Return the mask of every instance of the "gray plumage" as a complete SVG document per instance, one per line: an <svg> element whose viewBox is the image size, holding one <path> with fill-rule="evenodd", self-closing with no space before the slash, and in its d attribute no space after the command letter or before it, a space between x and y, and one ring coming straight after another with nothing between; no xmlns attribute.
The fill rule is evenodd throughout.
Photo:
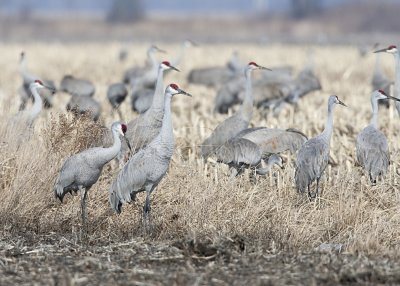
<svg viewBox="0 0 400 286"><path fill-rule="evenodd" d="M144 148L140 150L130 158L123 168L112 182L109 193L109 200L112 209L120 214L122 204L131 202L139 192L146 191L146 202L144 208L144 215L147 216L150 211L150 195L165 175L168 169L174 150L174 141L171 112L171 97L180 93L187 94L174 84L171 84L166 88L164 102L164 115L162 119L162 126L158 135Z"/></svg>
<svg viewBox="0 0 400 286"><path fill-rule="evenodd" d="M157 59L155 57L156 52L165 52L154 45L151 45L147 51L147 59L144 67L132 67L125 71L123 78L123 82L132 86L138 84L137 81L139 78L148 77L148 83L146 79L146 85L151 85L151 79L154 79L154 86L156 79L157 75L158 63Z"/></svg>
<svg viewBox="0 0 400 286"><path fill-rule="evenodd" d="M118 108L120 105L125 99L128 93L128 91L124 83L114 83L109 86L107 92L107 97L111 105L114 109Z"/></svg>
<svg viewBox="0 0 400 286"><path fill-rule="evenodd" d="M155 89L152 89L146 88L137 91L132 95L131 100L131 104L132 110L137 112L139 113L143 113L147 111L150 107L152 103L154 92L155 94Z"/></svg>
<svg viewBox="0 0 400 286"><path fill-rule="evenodd" d="M383 71L380 59L380 54L376 52L376 58L373 73L372 79L371 83L373 91L378 90L383 90L386 94L390 94L390 87L393 83L387 76ZM387 107L388 109L389 105L389 101L387 99L385 100L380 100L378 103Z"/></svg>
<svg viewBox="0 0 400 286"><path fill-rule="evenodd" d="M218 86L227 82L241 74L242 70L243 70L244 66L237 63L237 56L235 53L232 55L233 59L229 60L226 66L217 66L201 68L191 70L188 76L188 83L199 84L209 86Z"/></svg>
<svg viewBox="0 0 400 286"><path fill-rule="evenodd" d="M252 117L253 107L253 99L251 85L251 74L253 70L258 69L267 69L260 66L253 62L250 62L247 66L245 71L246 83L246 93L245 98L239 111L230 117L226 119L217 126L209 137L202 143L201 148L201 154L203 158L206 158L212 154L218 148L224 144L224 143L233 138L240 132L248 127L249 124Z"/></svg>
<svg viewBox="0 0 400 286"><path fill-rule="evenodd" d="M257 145L260 149L263 155L264 156L281 153L287 151L289 151L294 154L298 150L299 150L308 139L306 135L300 131L292 128L286 129L270 128L262 127L260 128L250 128L245 130L238 135L238 137L243 138L249 140Z"/></svg>
<svg viewBox="0 0 400 286"><path fill-rule="evenodd" d="M19 72L21 76L23 81L22 85L19 89L18 92L20 96L21 102L20 107L19 105L19 110L24 110L29 99L35 100L35 98L32 94L30 88L30 84L40 77L33 74L28 70L27 65L27 60L25 52L21 52L20 59L19 68ZM49 80L43 80L45 85L51 88L51 90L47 89L42 89L38 91L43 101L43 105L46 109L52 107L53 94L54 94L56 89L53 81Z"/></svg>
<svg viewBox="0 0 400 286"><path fill-rule="evenodd" d="M60 171L55 183L54 190L55 196L62 202L66 193L74 191L74 192L81 191L82 200L81 203L82 210L81 211L83 221L85 224L86 218L86 201L87 193L93 184L95 184L100 176L104 165L116 157L121 147L121 141L119 136L124 134L126 130L126 126L118 122L114 122L111 127L114 142L112 146L108 148L96 147L85 150L70 157L65 161Z"/></svg>
<svg viewBox="0 0 400 286"><path fill-rule="evenodd" d="M123 116L119 108L119 107L125 99L128 93L128 91L124 83L114 83L109 86L107 92L107 97L110 103L113 108L113 110L116 110L120 118L120 120L123 120Z"/></svg>
<svg viewBox="0 0 400 286"><path fill-rule="evenodd" d="M395 81L394 85L393 96L396 98L400 98L400 56L398 48L394 45L391 45L387 48L381 49L374 52L375 53L384 52L392 54L394 56L395 64ZM395 103L396 109L399 115L400 115L400 102L396 101Z"/></svg>
<svg viewBox="0 0 400 286"><path fill-rule="evenodd" d="M217 161L228 165L231 169L231 176L236 176L242 173L245 168L255 168L256 172L261 175L265 175L268 174L274 163L282 167L282 160L279 156L275 154L269 158L267 168L261 168L261 162L263 158L263 153L260 147L256 144L249 140L242 138L234 138L225 143L221 147L216 150L216 155Z"/></svg>
<svg viewBox="0 0 400 286"><path fill-rule="evenodd" d="M340 104L345 106L345 104L338 99L337 96L333 95L329 97L328 104L328 116L324 131L319 135L306 141L304 145L299 149L296 160L295 181L297 190L302 193L307 189L310 197L314 197L319 194L319 182L324 172L329 160L330 142L333 129L333 112L335 104ZM310 186L315 179L317 184L316 190L314 194L311 193Z"/></svg>
<svg viewBox="0 0 400 286"><path fill-rule="evenodd" d="M128 130L126 135L130 142L134 153L148 144L159 134L162 125L162 121L164 116L164 103L163 80L163 75L164 71L171 68L176 69L167 62L163 62L159 65L157 83L152 100L151 106L145 113L141 114L136 118L128 123ZM123 157L128 150L126 144L123 145L120 157Z"/></svg>
<svg viewBox="0 0 400 286"><path fill-rule="evenodd" d="M384 91L380 90L378 91L374 91L371 96L371 102L373 113L370 123L367 127L363 129L357 137L356 148L357 159L359 163L368 173L372 183L376 183L377 177L384 176L387 172L388 167L390 163L389 147L385 136L378 128L378 100L385 99L389 99L400 100L386 95Z"/></svg>
<svg viewBox="0 0 400 286"><path fill-rule="evenodd" d="M91 97L94 95L95 91L95 87L92 82L89 81L89 80L77 78L71 75L65 75L62 79L60 85L60 90L69 93L70 95L81 96L86 96Z"/></svg>
<svg viewBox="0 0 400 286"><path fill-rule="evenodd" d="M101 106L96 100L89 96L86 96L72 95L66 107L67 111L70 111L76 114L76 115L89 114L94 121L97 121L100 115L101 111Z"/></svg>

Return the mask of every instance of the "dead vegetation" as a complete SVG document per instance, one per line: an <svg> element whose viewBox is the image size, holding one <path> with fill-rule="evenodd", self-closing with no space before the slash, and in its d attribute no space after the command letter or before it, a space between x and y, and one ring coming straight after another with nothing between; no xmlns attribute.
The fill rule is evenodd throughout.
<svg viewBox="0 0 400 286"><path fill-rule="evenodd" d="M399 281L399 276L390 274L394 265L379 272L384 260L376 259L377 271L367 277L361 264L368 263L364 255L387 255L392 259L398 255L400 231L400 201L398 169L399 149L399 130L398 119L393 109L381 110L381 125L390 142L393 163L385 180L372 187L354 162L355 136L367 124L370 114L370 80L373 58L360 60L356 50L348 47L315 47L317 72L321 76L323 91L307 95L296 110L290 107L276 117L263 111L254 112L253 126L296 128L311 136L322 130L325 120L327 96L336 93L350 108L336 110L335 125L331 152L333 160L339 165L329 167L323 182L323 195L319 200L310 203L307 198L296 193L293 184L293 156L287 156L285 170L276 170L275 174L251 183L247 174L231 181L224 166L201 162L197 155L198 145L226 115L214 115L212 102L215 91L204 87L187 85L184 72L167 78L165 82L175 81L195 96L191 99L173 98L173 116L177 147L169 172L153 195L153 221L155 228L150 238L142 235L141 219L144 196L139 195L136 203L124 206L120 216L112 213L108 204L108 188L118 169L114 162L105 167L100 179L89 192L88 208L89 230L88 249L79 244L79 197L67 195L63 204L55 200L52 188L59 169L68 156L101 141L104 127L85 118L77 119L63 110L69 96L61 93L56 95L54 109L43 114L30 140L15 148L13 138L0 137L0 227L5 232L1 242L6 255L0 263L18 268L5 271L18 273L21 283L33 275L12 264L27 259L32 263L44 263L40 257L45 257L57 265L66 258L72 264L75 256L96 257L100 260L83 259L80 272L86 277L108 270L120 273L139 280L155 273L167 273L168 256L180 274L193 266L193 271L180 277L173 276L177 284L193 284L200 271L229 282L229 276L237 272L258 274L255 270L247 272L246 264L259 261L264 269L274 266L272 255L285 261L281 266L295 271L309 267L303 260L311 259L311 264L324 271L323 265L332 263L331 269L350 261L354 262L353 275L343 271L338 274L326 273L319 277L304 278L304 283L331 281L341 282L356 281ZM92 45L82 49L79 45L66 47L55 44L24 46L32 56L30 67L35 73L59 81L66 72L86 76L96 83L96 97L103 105L103 122L108 129L114 119L106 100L105 91L108 84L118 80L127 64L108 67L110 62L117 62L118 44ZM306 57L306 48L301 46L272 46L267 48L256 46L240 46L242 61L254 60L266 66L292 64L300 70ZM1 62L7 72L0 79L2 107L9 106L1 113L0 134L7 126L7 122L18 106L18 100L10 101L19 83L15 60L21 48L17 45L0 45ZM223 64L233 51L231 46L219 45L193 49L181 71L189 71L193 66ZM309 252L322 243L343 243L346 255L289 255L299 252ZM31 244L14 256L7 248L15 245L20 238ZM231 241L223 248L233 260L227 260L218 249L219 241ZM121 107L127 118L134 118L127 101ZM137 55L145 54L146 45L131 47ZM257 280L247 280L262 284L268 272L260 271ZM134 269L138 264L147 266L136 272L125 273L126 269ZM392 59L384 59L385 68L390 72L392 68ZM179 49L177 45L159 45L171 51ZM150 253L143 253L137 259L137 253L148 248L155 250ZM161 250L154 249L165 245L176 247L170 254L167 246ZM65 249L71 249L72 257L65 258ZM101 51L102 58L92 54L93 49ZM131 58L130 63L141 62L143 58ZM120 262L108 263L117 256L121 257ZM46 245L38 241L51 237ZM56 271L70 273L64 268ZM66 275L72 280L81 278ZM50 280L54 273L47 273ZM159 285L166 281L156 280ZM243 249L252 249L252 254Z"/></svg>

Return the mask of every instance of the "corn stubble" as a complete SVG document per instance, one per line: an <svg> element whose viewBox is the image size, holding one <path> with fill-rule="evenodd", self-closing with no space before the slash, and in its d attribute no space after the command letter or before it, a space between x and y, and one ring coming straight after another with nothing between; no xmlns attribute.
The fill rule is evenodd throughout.
<svg viewBox="0 0 400 286"><path fill-rule="evenodd" d="M286 168L264 178L259 176L255 183L251 182L247 172L234 180L230 179L228 167L202 162L198 156L198 145L226 115L212 114L214 90L205 87L187 85L184 74L194 67L214 65L217 59L222 66L231 53L230 46L218 45L222 53L213 46L206 45L192 50L178 75L169 75L164 83L177 82L195 96L190 100L173 99L173 120L177 146L168 174L162 181L153 195L152 213L155 228L152 240L178 239L185 237L198 237L216 240L222 237L242 236L251 242L295 251L311 249L324 242L345 244L349 252L360 251L371 254L394 254L399 250L398 241L400 234L400 196L397 170L399 155L399 120L392 107L381 111L381 128L388 137L392 159L389 175L375 186L370 185L366 176L355 163L355 138L370 118L370 81L374 57L360 59L355 49L347 47L315 47L316 70L321 77L323 90L306 96L296 109L289 107L276 117L264 111L256 111L252 121L253 126L296 128L313 137L323 129L326 116L326 101L329 94L336 94L349 105L348 109L337 110L330 154L338 166L329 166L322 183L323 196L312 203L303 195L297 194L294 187L294 155L286 155ZM52 189L59 169L66 158L72 154L103 142L104 125L108 128L114 118L105 95L108 84L117 81L129 62L122 66L117 62L118 44L103 45L89 44L83 50L78 44L65 47L56 44L44 45L25 46L31 54L41 55L39 61L32 60L29 67L37 73L59 82L65 70L88 78L97 84L95 98L103 104L102 123L93 123L86 117L77 118L64 112L68 95L60 93L55 96L55 109L45 112L35 126L35 133L29 141L24 142L17 148L15 143L18 138L7 132L8 121L17 109L19 103L15 95L18 78L15 59L20 47L13 45L0 46L6 73L0 81L2 111L0 118L0 224L15 231L29 229L40 233L55 232L61 234L79 229L79 196L66 195L63 205L55 199ZM118 164L112 162L105 167L99 180L89 192L88 209L89 230L91 237L109 237L120 241L141 235L141 220L144 195L139 195L136 202L123 206L122 215L112 214L108 202L108 191L110 183L118 171ZM298 71L306 60L307 48L302 46L276 46L264 47L245 45L240 47L242 61L254 60L249 56L257 53L257 61L271 67L292 63ZM126 118L133 119L128 100L120 107ZM139 51L129 58L131 63L144 62ZM388 73L392 72L390 57L382 63ZM180 45L164 44L165 50L176 51ZM145 51L147 44L131 46L132 50ZM103 57L97 57L90 52L101 49ZM108 68L95 68L108 66L111 61L116 66ZM76 55L72 61L69 56L71 52ZM58 51L46 54L45 50Z"/></svg>

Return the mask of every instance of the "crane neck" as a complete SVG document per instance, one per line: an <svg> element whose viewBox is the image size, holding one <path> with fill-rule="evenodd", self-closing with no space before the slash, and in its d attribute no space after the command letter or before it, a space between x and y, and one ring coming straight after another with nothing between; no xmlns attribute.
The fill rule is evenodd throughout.
<svg viewBox="0 0 400 286"><path fill-rule="evenodd" d="M186 48L185 42L184 44L182 44L178 54L174 60L173 60L171 64L173 65L171 66L178 66L181 62L183 60Z"/></svg>
<svg viewBox="0 0 400 286"><path fill-rule="evenodd" d="M325 127L321 135L328 143L330 141L333 130L333 113L335 106L335 105L333 102L332 104L328 104L328 114Z"/></svg>
<svg viewBox="0 0 400 286"><path fill-rule="evenodd" d="M120 134L118 130L114 129L112 129L113 141L113 145L107 148L102 148L102 150L98 152L98 157L100 158L100 162L99 163L103 166L110 161L116 157L119 153L121 149L121 143Z"/></svg>
<svg viewBox="0 0 400 286"><path fill-rule="evenodd" d="M399 52L398 52L394 54L395 62L395 75L396 73L394 88L394 97L399 98L400 98L400 61Z"/></svg>
<svg viewBox="0 0 400 286"><path fill-rule="evenodd" d="M158 70L156 85L154 94L151 106L149 109L153 110L162 111L164 108L164 101L163 82L163 78L164 70L161 66Z"/></svg>
<svg viewBox="0 0 400 286"><path fill-rule="evenodd" d="M147 55L150 63L151 63L152 68L157 68L158 65L157 62L155 55L155 52L151 50L149 51L148 51Z"/></svg>
<svg viewBox="0 0 400 286"><path fill-rule="evenodd" d="M29 116L29 124L33 124L33 123L40 113L42 109L42 99L37 90L35 87L30 87L30 90L34 98L34 103L30 111Z"/></svg>
<svg viewBox="0 0 400 286"><path fill-rule="evenodd" d="M376 53L375 64L374 69L374 73L375 75L379 75L382 74L382 68L380 58L380 53Z"/></svg>
<svg viewBox="0 0 400 286"><path fill-rule="evenodd" d="M241 115L246 121L250 122L252 117L253 109L253 103L252 82L251 77L252 73L252 70L248 68L245 72L246 81L245 92L245 97L241 107L239 111Z"/></svg>
<svg viewBox="0 0 400 286"><path fill-rule="evenodd" d="M169 93L165 93L164 108L164 114L162 122L162 125L159 136L159 140L161 141L161 145L163 146L166 144L170 145L169 144L174 142L173 133L172 121L171 110L171 101L172 95Z"/></svg>
<svg viewBox="0 0 400 286"><path fill-rule="evenodd" d="M370 125L371 125L376 129L378 129L378 99L373 97L371 97L372 113L372 117L370 121Z"/></svg>

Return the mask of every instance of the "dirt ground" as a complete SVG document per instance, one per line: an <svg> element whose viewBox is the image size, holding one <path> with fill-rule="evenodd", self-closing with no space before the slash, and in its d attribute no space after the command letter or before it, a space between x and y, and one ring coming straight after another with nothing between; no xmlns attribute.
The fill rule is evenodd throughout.
<svg viewBox="0 0 400 286"><path fill-rule="evenodd" d="M260 246L242 237L225 238L216 243L207 240L197 241L187 239L159 242L148 242L140 237L125 242L116 242L109 239L92 240L88 238L86 242L78 242L77 236L61 236L53 233L39 236L32 233L18 234L2 231L0 238L0 285L247 285L321 285L356 284L363 285L400 284L400 264L397 259L377 256L370 257L355 254L311 251L307 253L295 253L276 251L270 246L269 250L260 251Z"/></svg>

